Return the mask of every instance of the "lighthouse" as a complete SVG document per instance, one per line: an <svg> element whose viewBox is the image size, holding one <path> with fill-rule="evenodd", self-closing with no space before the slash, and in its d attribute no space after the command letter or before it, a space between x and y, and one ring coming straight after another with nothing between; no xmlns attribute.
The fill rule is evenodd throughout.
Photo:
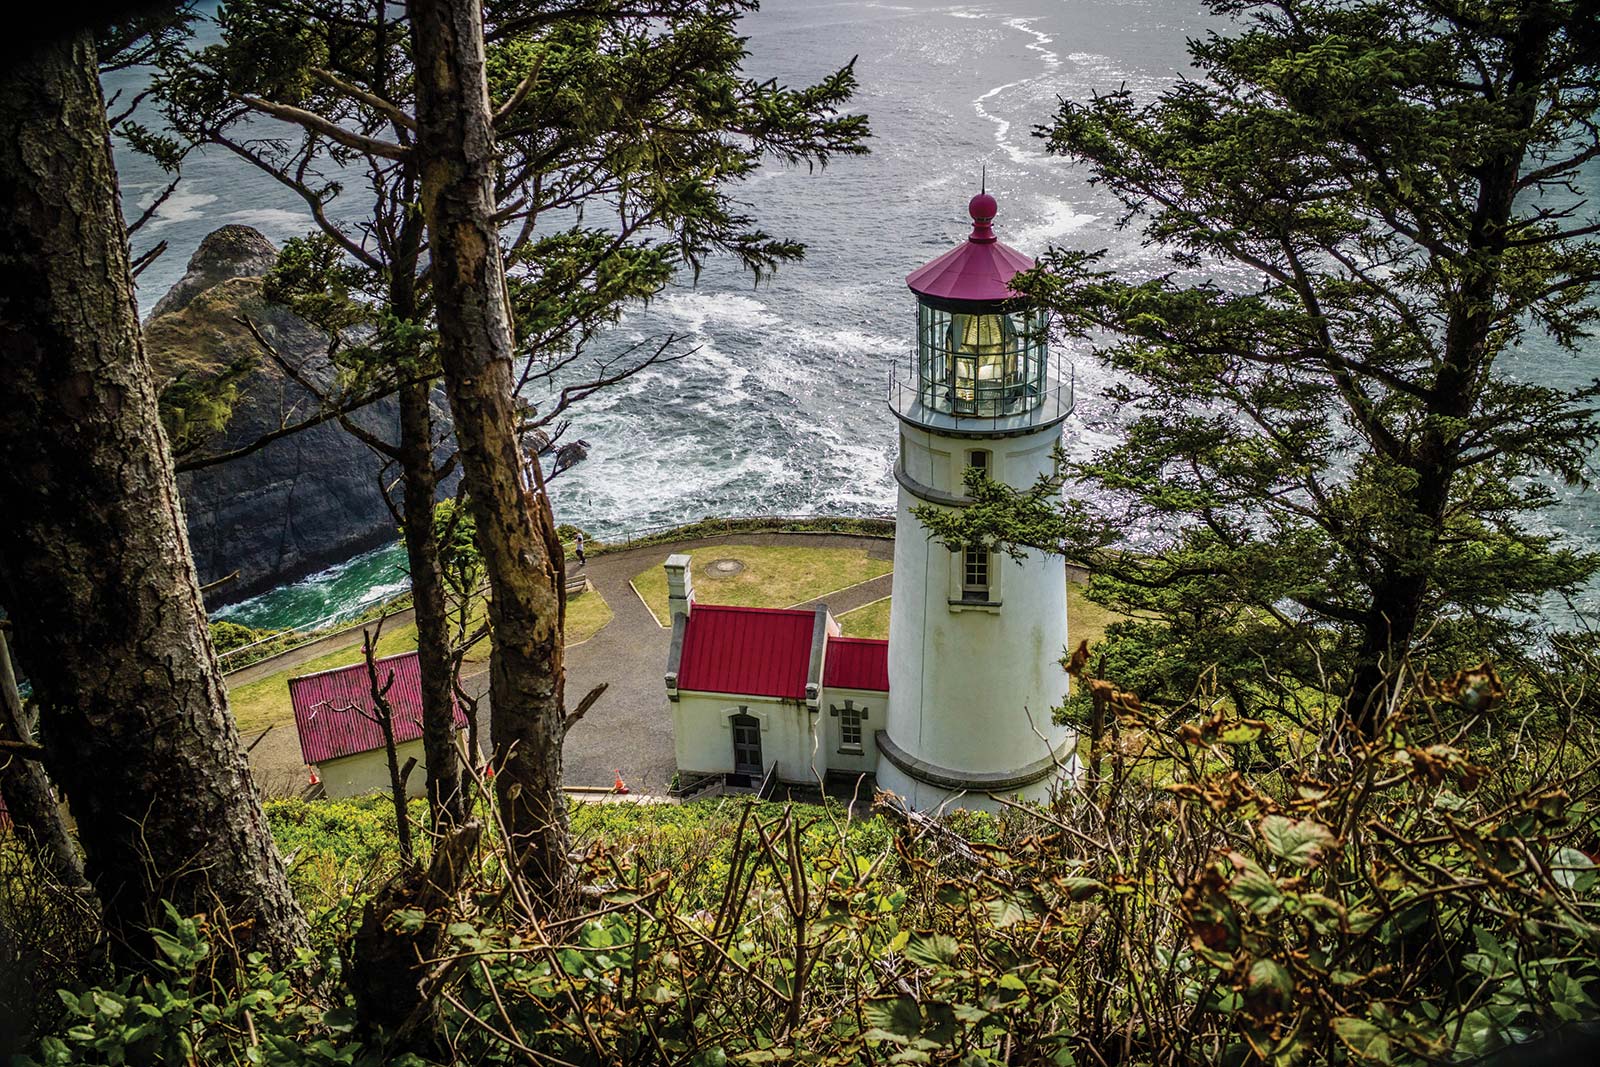
<svg viewBox="0 0 1600 1067"><path fill-rule="evenodd" d="M888 658L888 697L883 726L875 731L877 783L922 811L946 805L994 810L1002 798L1047 799L1071 762L1073 738L1069 729L1051 724L1051 713L1067 696L1068 680L1060 661L1068 642L1064 559L1031 549L1019 560L990 546L972 545L954 551L934 539L911 512L914 507L960 509L968 504L964 477L970 468L1019 489L1052 472L1062 423L1072 409L1072 390L1048 360L1045 315L1028 309L1009 284L1015 275L1034 266L1034 260L998 241L993 226L998 202L985 192L969 201L973 229L965 242L914 271L906 279L916 305L916 345L908 366L894 368L888 402L899 424L898 501Z"/></svg>

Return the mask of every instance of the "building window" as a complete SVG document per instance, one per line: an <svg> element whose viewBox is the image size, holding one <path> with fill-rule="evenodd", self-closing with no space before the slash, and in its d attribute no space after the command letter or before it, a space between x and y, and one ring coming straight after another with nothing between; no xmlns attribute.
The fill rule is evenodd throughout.
<svg viewBox="0 0 1600 1067"><path fill-rule="evenodd" d="M830 714L839 720L840 752L858 755L862 750L862 741L863 723L868 717L867 707L855 707L853 700L846 700L843 706L830 705Z"/></svg>
<svg viewBox="0 0 1600 1067"><path fill-rule="evenodd" d="M862 733L861 710L848 707L841 710L840 721L840 742L841 748L847 750L860 751L862 744Z"/></svg>
<svg viewBox="0 0 1600 1067"><path fill-rule="evenodd" d="M981 449L975 449L968 452L968 460L967 465L970 470L980 471L986 476L992 477L991 460L991 454L989 450Z"/></svg>
<svg viewBox="0 0 1600 1067"><path fill-rule="evenodd" d="M962 592L964 600L988 602L990 593L990 554L987 549L981 546L968 546L964 551Z"/></svg>

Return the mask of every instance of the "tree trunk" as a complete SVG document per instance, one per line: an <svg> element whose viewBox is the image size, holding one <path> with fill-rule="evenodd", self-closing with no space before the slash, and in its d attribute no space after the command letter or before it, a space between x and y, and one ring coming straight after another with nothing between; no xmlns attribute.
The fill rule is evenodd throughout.
<svg viewBox="0 0 1600 1067"><path fill-rule="evenodd" d="M400 462L403 472L404 537L408 558L415 615L422 705L422 738L427 770L427 793L434 832L441 833L463 822L465 809L460 760L454 742L454 710L449 619L434 520L438 480L435 474L429 385L415 384L402 387L400 398Z"/></svg>
<svg viewBox="0 0 1600 1067"><path fill-rule="evenodd" d="M150 954L148 926L164 923L162 899L189 913L214 912L219 940L283 964L307 941L307 925L290 887L239 744L209 636L133 299L126 243L92 38L82 32L10 65L0 78L0 514L0 596L15 623L18 652L41 704L47 768L68 794L109 929L130 963Z"/></svg>
<svg viewBox="0 0 1600 1067"><path fill-rule="evenodd" d="M477 0L408 0L416 70L417 125L424 215L429 227L439 344L467 491L491 590L491 733L501 811L530 891L547 907L557 906L565 882L567 823L561 787L564 676L561 637L564 608L560 542L535 464L527 486L517 435L511 323L494 214L495 155L484 66L481 12Z"/></svg>
<svg viewBox="0 0 1600 1067"><path fill-rule="evenodd" d="M1439 550L1453 482L1465 447L1459 426L1482 400L1494 354L1490 341L1498 314L1509 231L1514 217L1518 183L1527 157L1525 136L1534 129L1547 84L1545 66L1555 28L1555 13L1548 5L1532 4L1524 10L1510 49L1511 74L1503 93L1517 124L1506 132L1502 148L1477 170L1478 196L1466 240L1468 253L1460 258L1461 279L1450 303L1445 330L1443 359L1426 404L1432 428L1425 432L1411 466L1416 475L1415 519L1427 538L1421 553L1397 552L1400 563L1391 567L1376 586L1345 705L1345 715L1368 739L1378 736L1400 656L1412 651L1430 590L1429 565Z"/></svg>
<svg viewBox="0 0 1600 1067"><path fill-rule="evenodd" d="M61 885L79 892L90 889L77 845L71 835L43 766L36 760L17 754L0 753L0 791L17 833L34 864ZM35 742L35 723L20 700L5 634L0 629L0 740L27 743Z"/></svg>

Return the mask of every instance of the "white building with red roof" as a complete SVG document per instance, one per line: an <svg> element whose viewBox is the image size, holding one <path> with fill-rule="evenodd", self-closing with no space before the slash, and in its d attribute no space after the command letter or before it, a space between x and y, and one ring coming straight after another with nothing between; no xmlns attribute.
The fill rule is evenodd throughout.
<svg viewBox="0 0 1600 1067"><path fill-rule="evenodd" d="M838 771L868 773L919 810L948 804L993 809L1006 799L1046 800L1075 766L1073 734L1051 720L1069 691L1062 659L1068 646L1065 560L1033 550L1013 555L987 543L948 547L933 539L914 514L919 507L956 511L968 506L968 471L1024 490L1054 471L1055 449L1073 405L1071 381L1048 356L1047 323L1010 285L1034 260L998 241L993 231L996 199L982 192L968 205L974 224L969 239L906 277L917 307L917 343L911 364L892 373L888 403L900 426L900 451L895 471L899 493L889 640L846 639L824 606L813 611L736 608L695 604L688 556L667 560L673 635L666 677L680 773L762 777L776 768L779 779L804 783Z"/></svg>
<svg viewBox="0 0 1600 1067"><path fill-rule="evenodd" d="M717 773L759 782L776 765L778 778L792 782L815 782L830 772L871 773L877 757L871 727L883 721L888 684L886 641L846 638L825 606L809 609L774 609L694 604L690 556L674 554L666 563L674 627L665 684L673 707L677 761L682 774L691 778Z"/></svg>
<svg viewBox="0 0 1600 1067"><path fill-rule="evenodd" d="M384 737L368 669L365 662L289 679L288 686L304 761L314 767L327 796L336 798L390 790L390 777ZM407 795L417 798L425 792L426 764L422 743L422 703L418 655L415 651L375 660L380 688L390 711L398 764L402 769L413 757L417 762L406 780ZM456 731L467 729L466 717L459 705L454 708Z"/></svg>

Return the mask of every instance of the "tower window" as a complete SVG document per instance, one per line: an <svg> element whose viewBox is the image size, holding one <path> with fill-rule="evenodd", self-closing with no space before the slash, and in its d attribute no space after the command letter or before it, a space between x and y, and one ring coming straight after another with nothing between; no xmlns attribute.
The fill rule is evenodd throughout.
<svg viewBox="0 0 1600 1067"><path fill-rule="evenodd" d="M971 601L988 601L990 582L990 555L987 549L981 546L968 546L964 549L962 598Z"/></svg>
<svg viewBox="0 0 1600 1067"><path fill-rule="evenodd" d="M983 472L987 476L992 476L991 461L991 454L989 450L983 449L975 449L968 452L967 465L969 469Z"/></svg>

